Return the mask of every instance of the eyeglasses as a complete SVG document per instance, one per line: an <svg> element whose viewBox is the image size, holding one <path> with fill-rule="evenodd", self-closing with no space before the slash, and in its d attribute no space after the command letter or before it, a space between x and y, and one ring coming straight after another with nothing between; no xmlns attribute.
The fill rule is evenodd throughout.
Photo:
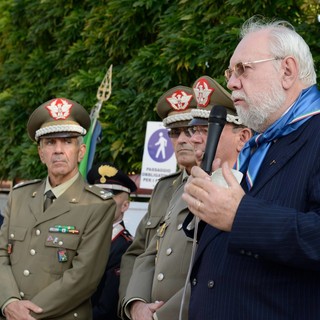
<svg viewBox="0 0 320 320"><path fill-rule="evenodd" d="M206 127L197 126L193 126L188 128L190 136L192 136L197 133L202 136L203 135L207 135L208 133L208 128Z"/></svg>
<svg viewBox="0 0 320 320"><path fill-rule="evenodd" d="M244 74L246 70L246 68L250 67L251 64L255 64L270 61L277 60L281 60L284 58L279 57L276 57L267 59L253 61L247 62L240 62L236 64L235 64L233 68L229 68L225 70L225 77L226 81L229 81L233 73L234 73L236 78L237 78Z"/></svg>
<svg viewBox="0 0 320 320"><path fill-rule="evenodd" d="M172 128L168 130L168 136L171 138L178 138L182 132L189 138L191 137L191 136L188 130L188 127L182 127L178 128Z"/></svg>

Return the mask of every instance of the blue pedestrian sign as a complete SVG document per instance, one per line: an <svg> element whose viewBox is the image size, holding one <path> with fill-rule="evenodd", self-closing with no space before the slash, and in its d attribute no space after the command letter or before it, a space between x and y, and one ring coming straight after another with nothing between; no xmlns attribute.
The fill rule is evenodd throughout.
<svg viewBox="0 0 320 320"><path fill-rule="evenodd" d="M167 129L163 128L165 129L159 129L152 133L152 134L148 142L148 152L151 158L156 162L164 162L171 158L174 153L174 151L170 138L169 138Z"/></svg>
<svg viewBox="0 0 320 320"><path fill-rule="evenodd" d="M177 164L173 146L169 137L167 129L163 126L162 122L149 121L147 124L142 165L141 177L140 182L140 187L146 189L153 189L158 180L163 176L176 172L177 168Z"/></svg>

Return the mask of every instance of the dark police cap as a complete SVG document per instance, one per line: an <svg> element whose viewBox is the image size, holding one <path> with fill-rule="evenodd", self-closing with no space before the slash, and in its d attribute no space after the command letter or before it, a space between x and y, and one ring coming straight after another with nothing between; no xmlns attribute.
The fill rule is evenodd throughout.
<svg viewBox="0 0 320 320"><path fill-rule="evenodd" d="M93 184L106 190L108 190L115 194L122 192L132 193L132 192L136 191L137 187L135 183L130 179L128 175L127 175L117 168L112 164L108 162L103 162L94 165L89 171L87 175L87 180L89 184Z"/></svg>
<svg viewBox="0 0 320 320"><path fill-rule="evenodd" d="M66 137L74 137L86 134L90 127L91 121L88 112L78 103L69 99L63 98L55 98L44 103L34 110L29 119L27 126L28 135L32 140L37 141L41 138Z"/></svg>
<svg viewBox="0 0 320 320"><path fill-rule="evenodd" d="M195 81L193 85L193 91L195 98L197 102L197 108L191 112L193 118L189 124L194 126L201 125L208 125L208 120L211 109L216 105L220 105L225 107L227 111L227 122L232 123L239 125L241 124L240 120L236 113L230 93L226 90L215 80L208 76L202 76Z"/></svg>
<svg viewBox="0 0 320 320"><path fill-rule="evenodd" d="M188 126L188 124L192 118L191 113L191 109L196 108L197 104L194 98L192 88L184 86L177 86L170 89L161 96L158 100L156 105L156 109L157 113L162 120L165 127L169 128L180 127Z"/></svg>

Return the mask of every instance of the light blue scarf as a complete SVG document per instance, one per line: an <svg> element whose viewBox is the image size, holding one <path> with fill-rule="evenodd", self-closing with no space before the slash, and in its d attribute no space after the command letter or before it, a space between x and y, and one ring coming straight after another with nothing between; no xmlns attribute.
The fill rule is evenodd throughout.
<svg viewBox="0 0 320 320"><path fill-rule="evenodd" d="M265 157L273 141L274 140L287 135L296 130L309 119L313 116L320 113L320 91L318 90L316 85L314 85L302 91L299 97L290 109L264 132L253 136L245 145L238 157L235 168L240 171L245 175L247 184L250 191L252 187Z"/></svg>

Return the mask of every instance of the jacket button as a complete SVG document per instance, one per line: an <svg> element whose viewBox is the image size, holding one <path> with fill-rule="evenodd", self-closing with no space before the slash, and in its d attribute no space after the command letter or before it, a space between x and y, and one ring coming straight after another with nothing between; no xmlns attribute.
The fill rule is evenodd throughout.
<svg viewBox="0 0 320 320"><path fill-rule="evenodd" d="M209 280L208 283L208 288L213 288L214 286L214 281L213 280Z"/></svg>
<svg viewBox="0 0 320 320"><path fill-rule="evenodd" d="M26 277L30 275L30 271L28 270L24 270L23 273L25 277L26 275Z"/></svg>
<svg viewBox="0 0 320 320"><path fill-rule="evenodd" d="M197 283L197 279L195 278L193 278L192 283L192 284L194 287Z"/></svg>
<svg viewBox="0 0 320 320"><path fill-rule="evenodd" d="M177 227L177 230L181 230L183 225L181 224L180 223Z"/></svg>
<svg viewBox="0 0 320 320"><path fill-rule="evenodd" d="M38 228L36 231L36 235L38 236L42 233L41 232Z"/></svg>
<svg viewBox="0 0 320 320"><path fill-rule="evenodd" d="M164 279L164 274L163 273L159 273L157 276L157 278L160 282L161 281Z"/></svg>
<svg viewBox="0 0 320 320"><path fill-rule="evenodd" d="M36 253L37 252L33 249L32 250L31 248L30 253L33 257Z"/></svg>
<svg viewBox="0 0 320 320"><path fill-rule="evenodd" d="M169 256L172 252L172 248L168 248L166 251L166 255L168 255Z"/></svg>
<svg viewBox="0 0 320 320"><path fill-rule="evenodd" d="M78 318L78 313L74 313L74 317L77 318Z"/></svg>
<svg viewBox="0 0 320 320"><path fill-rule="evenodd" d="M20 293L21 298L24 298L25 295L24 292L20 292L19 295Z"/></svg>

